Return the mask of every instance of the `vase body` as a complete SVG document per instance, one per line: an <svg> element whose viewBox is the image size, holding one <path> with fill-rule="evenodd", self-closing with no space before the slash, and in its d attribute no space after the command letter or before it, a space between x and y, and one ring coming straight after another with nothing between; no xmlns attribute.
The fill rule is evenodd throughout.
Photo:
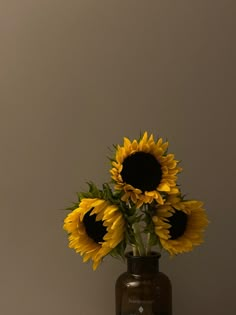
<svg viewBox="0 0 236 315"><path fill-rule="evenodd" d="M127 261L127 271L119 276L116 282L115 292L116 294L116 315L172 315L172 292L171 283L168 277L163 273L159 271L159 262L160 254L156 253L153 253L149 256L133 256L131 252L126 255Z"/></svg>

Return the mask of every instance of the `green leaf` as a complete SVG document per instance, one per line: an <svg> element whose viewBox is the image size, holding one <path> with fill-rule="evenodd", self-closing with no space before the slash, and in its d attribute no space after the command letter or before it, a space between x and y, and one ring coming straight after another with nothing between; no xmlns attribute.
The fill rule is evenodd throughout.
<svg viewBox="0 0 236 315"><path fill-rule="evenodd" d="M126 241L124 240L122 241L110 252L109 253L112 257L117 258L122 258L124 261L125 257Z"/></svg>
<svg viewBox="0 0 236 315"><path fill-rule="evenodd" d="M150 234L149 242L149 246L155 246L155 245L159 244L159 239L157 235L153 233Z"/></svg>

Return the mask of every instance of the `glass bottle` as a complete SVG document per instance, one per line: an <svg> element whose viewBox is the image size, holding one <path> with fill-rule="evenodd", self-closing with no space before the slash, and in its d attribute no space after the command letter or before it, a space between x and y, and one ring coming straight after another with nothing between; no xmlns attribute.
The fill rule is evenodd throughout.
<svg viewBox="0 0 236 315"><path fill-rule="evenodd" d="M133 256L132 251L125 255L127 259L127 271L120 275L117 280L115 289L116 297L116 315L172 315L172 291L171 282L165 274L159 271L159 259L161 255L158 253L153 253L148 256Z"/></svg>

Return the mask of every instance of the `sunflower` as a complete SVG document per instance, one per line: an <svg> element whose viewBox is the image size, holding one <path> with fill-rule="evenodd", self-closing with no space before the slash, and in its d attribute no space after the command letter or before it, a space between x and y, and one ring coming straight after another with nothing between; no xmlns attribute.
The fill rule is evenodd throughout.
<svg viewBox="0 0 236 315"><path fill-rule="evenodd" d="M178 193L178 188L176 187L177 173L181 171L181 169L178 165L178 161L174 159L174 154L167 154L168 142L163 142L162 138L159 138L155 143L152 133L149 138L147 132L145 132L139 141L135 140L131 141L125 137L123 146L117 146L116 151L115 158L112 162L111 176L115 184L115 189L123 192L122 200L127 202L130 198L133 203L135 203L137 208L141 207L143 203L150 203L154 200L160 204L164 203L162 196L163 193L172 194Z"/></svg>
<svg viewBox="0 0 236 315"><path fill-rule="evenodd" d="M63 227L69 235L69 247L72 248L83 257L84 263L90 259L93 261L93 268L95 271L104 256L105 256L123 240L124 236L124 226L125 226L123 217L118 207L103 199L95 198L83 198L76 209L75 209L65 218Z"/></svg>
<svg viewBox="0 0 236 315"><path fill-rule="evenodd" d="M152 219L154 223L155 228L155 232L159 238L162 246L165 249L172 255L191 251L194 246L200 245L203 241L203 233L208 224L208 220L204 209L203 208L203 203L197 200L193 200L185 201L181 200L180 196L170 196L167 201L164 205L158 205L155 214Z"/></svg>

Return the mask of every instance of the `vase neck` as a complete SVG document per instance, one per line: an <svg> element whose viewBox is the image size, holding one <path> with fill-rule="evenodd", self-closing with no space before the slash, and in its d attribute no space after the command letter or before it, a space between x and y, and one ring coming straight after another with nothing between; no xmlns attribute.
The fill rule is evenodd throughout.
<svg viewBox="0 0 236 315"><path fill-rule="evenodd" d="M150 255L146 256L133 256L132 252L130 252L126 254L127 262L127 269L129 273L142 276L143 275L150 275L159 272L159 259L161 255L158 253L151 253Z"/></svg>

